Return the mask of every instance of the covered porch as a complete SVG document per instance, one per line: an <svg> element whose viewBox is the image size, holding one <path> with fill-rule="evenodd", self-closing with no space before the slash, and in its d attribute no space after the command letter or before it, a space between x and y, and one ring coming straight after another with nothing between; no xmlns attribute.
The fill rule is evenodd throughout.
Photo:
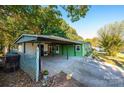
<svg viewBox="0 0 124 93"><path fill-rule="evenodd" d="M14 42L17 43L19 46L19 51L21 54L21 64L20 62L21 69L22 69L30 75L34 80L38 81L39 79L40 74L43 69L47 69L49 70L51 75L54 75L54 72L64 69L63 67L67 66L68 65L72 63L70 62L76 62L73 59L78 56L82 57L83 56L82 51L82 42L74 41L60 37L55 36L39 35L33 35L25 34L21 36ZM47 63L51 63L49 65L45 64ZM52 71L51 68L54 67L54 68ZM78 47L75 48L75 45L76 46ZM59 64L60 62L61 64L61 65ZM53 66L54 64L55 66L55 67ZM75 50L76 49L77 49L77 51Z"/></svg>
<svg viewBox="0 0 124 93"><path fill-rule="evenodd" d="M55 56L49 56L41 57L42 61L41 59L42 66L41 64L42 67L40 67L44 70L48 70L49 72L49 76L53 76L62 71L64 71L67 70L65 71L70 70L68 68L76 62L81 62L83 59L83 57L75 57L77 56L73 57L69 57L68 61L67 58L65 56L61 56L57 55Z"/></svg>

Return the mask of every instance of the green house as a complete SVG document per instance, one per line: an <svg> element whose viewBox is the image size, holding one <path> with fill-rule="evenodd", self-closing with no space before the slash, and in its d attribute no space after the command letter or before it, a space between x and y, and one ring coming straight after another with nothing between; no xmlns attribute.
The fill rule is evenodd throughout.
<svg viewBox="0 0 124 93"><path fill-rule="evenodd" d="M92 50L91 51L91 47L90 43L87 43L79 41L74 41L60 37L51 35L36 35L24 34L20 36L15 42L18 46L18 52L19 52L21 56L20 65L21 69L22 69L26 72L34 79L38 80L39 74L39 72L41 68L42 62L42 58L40 57L49 56L65 56L67 59L68 61L69 57L81 57L90 55Z"/></svg>

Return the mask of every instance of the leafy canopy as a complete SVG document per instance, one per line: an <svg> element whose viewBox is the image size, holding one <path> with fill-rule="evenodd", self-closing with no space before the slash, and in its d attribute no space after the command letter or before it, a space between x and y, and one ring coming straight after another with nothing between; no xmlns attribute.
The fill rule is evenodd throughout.
<svg viewBox="0 0 124 93"><path fill-rule="evenodd" d="M92 38L93 39L89 38L85 39L85 42L90 42L93 47L98 47L98 38L96 37Z"/></svg>
<svg viewBox="0 0 124 93"><path fill-rule="evenodd" d="M63 8L66 12L66 14L70 19L72 22L76 22L77 21L81 18L85 17L86 14L89 9L89 6L72 6L74 5L68 6L64 6L65 5L61 6L0 6L0 39L0 44L7 46L8 46L18 37L22 34L26 34L24 33L31 34L39 34L54 35L63 37L68 38L73 40L77 40L82 39L76 32L76 30L71 27L66 23L62 17L62 14L59 8L59 7Z"/></svg>
<svg viewBox="0 0 124 93"><path fill-rule="evenodd" d="M98 31L99 46L103 48L104 48L104 49L108 54L109 55L115 56L118 52L121 52L121 50L124 45L124 21L120 22L116 22L112 24L107 25L102 28Z"/></svg>

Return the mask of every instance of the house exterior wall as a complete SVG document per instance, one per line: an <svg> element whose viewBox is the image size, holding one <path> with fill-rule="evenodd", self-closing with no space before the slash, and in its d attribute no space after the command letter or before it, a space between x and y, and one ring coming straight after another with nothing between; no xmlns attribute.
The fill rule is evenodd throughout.
<svg viewBox="0 0 124 93"><path fill-rule="evenodd" d="M18 45L18 52L19 52L23 53L24 49L24 43L22 43Z"/></svg>
<svg viewBox="0 0 124 93"><path fill-rule="evenodd" d="M37 66L36 60L36 56L31 56L27 54L21 53L19 54L21 55L20 62L20 68L25 72L34 80L36 80L37 72L36 72L38 67Z"/></svg>
<svg viewBox="0 0 124 93"><path fill-rule="evenodd" d="M35 43L25 43L25 54L34 55L36 55L36 50L37 44ZM18 45L18 51L22 53L24 52L24 43L22 43ZM42 43L44 46L44 51L48 51L48 44Z"/></svg>
<svg viewBox="0 0 124 93"><path fill-rule="evenodd" d="M80 50L79 51L75 49L76 51L76 56L82 56L83 51L82 50L82 45L75 45L80 47Z"/></svg>
<svg viewBox="0 0 124 93"><path fill-rule="evenodd" d="M54 55L60 55L67 56L67 50L68 52L68 56L87 56L91 49L90 48L89 44L84 43L81 45L56 45L53 47L58 46L59 46L59 51L54 50L53 54L54 52ZM37 44L35 43L31 44L33 43L25 43L25 54L34 55L36 55L36 50ZM19 45L19 52L23 52L24 50L24 46L23 48L24 44L20 44L22 45ZM48 51L48 44L42 43L44 46L44 51ZM76 46L80 46L80 50L78 51L76 50ZM48 55L43 55L46 56Z"/></svg>
<svg viewBox="0 0 124 93"><path fill-rule="evenodd" d="M75 46L76 45L60 45L59 48L59 54L65 56L67 56L67 50L68 52L68 56L83 56L83 52L82 45L78 45L80 46L80 51L76 51Z"/></svg>
<svg viewBox="0 0 124 93"><path fill-rule="evenodd" d="M74 51L75 47L74 45L69 45L67 46L68 48L68 55L71 56L75 56L75 49Z"/></svg>
<svg viewBox="0 0 124 93"><path fill-rule="evenodd" d="M25 43L25 46L24 43L21 44L19 44L18 49L20 53L21 57L20 64L21 69L27 73L28 73L29 76L34 80L38 81L39 75L39 62L38 60L40 56L39 56L38 52L39 52L38 48L37 43ZM53 52L57 55L67 56L67 52L68 52L68 56L81 56L79 57L84 56L86 56L89 50L89 45L85 44L81 44L83 45L56 45L59 46L59 52ZM48 51L48 44L43 44L44 46L44 51ZM78 50L80 51L76 50L76 46L80 46L80 50ZM24 51L24 45L25 47L25 54ZM55 49L54 51L56 51Z"/></svg>
<svg viewBox="0 0 124 93"><path fill-rule="evenodd" d="M21 43L20 45L19 43L18 50L21 56L20 61L20 68L29 75L32 79L37 81L38 80L38 76L39 70L38 72L39 66L36 65L38 65L37 58L37 53L38 55L37 50L37 45L35 42L34 44L30 43L25 43L25 54L24 51L24 43Z"/></svg>
<svg viewBox="0 0 124 93"><path fill-rule="evenodd" d="M86 49L86 45L84 44L83 44L83 49L82 47L83 51L83 55L84 57L87 53Z"/></svg>
<svg viewBox="0 0 124 93"><path fill-rule="evenodd" d="M83 56L88 56L92 53L92 49L90 44L84 43L82 44Z"/></svg>
<svg viewBox="0 0 124 93"><path fill-rule="evenodd" d="M31 43L25 43L25 54L34 55L36 54L36 50L37 44L33 43L35 44ZM18 45L18 51L22 53L24 53L24 43L22 43Z"/></svg>
<svg viewBox="0 0 124 93"><path fill-rule="evenodd" d="M44 45L44 51L48 51L48 44L44 44L46 43L42 44Z"/></svg>
<svg viewBox="0 0 124 93"><path fill-rule="evenodd" d="M84 43L80 45L60 45L59 48L59 55L67 56L67 49L68 51L68 56L86 56L90 55L92 50L90 45L85 43ZM76 50L76 46L80 46L80 50L78 51Z"/></svg>
<svg viewBox="0 0 124 93"><path fill-rule="evenodd" d="M36 43L25 43L25 54L31 55L33 55L31 56L36 55L36 51L37 45Z"/></svg>

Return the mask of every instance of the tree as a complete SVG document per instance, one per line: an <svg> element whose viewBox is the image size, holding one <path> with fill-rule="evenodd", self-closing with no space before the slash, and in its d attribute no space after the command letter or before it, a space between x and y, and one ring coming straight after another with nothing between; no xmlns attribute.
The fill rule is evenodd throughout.
<svg viewBox="0 0 124 93"><path fill-rule="evenodd" d="M76 41L77 40L79 36L77 35L76 30L75 30L71 27L62 19L62 15L60 9L59 11L59 7L61 7L66 11L67 15L71 20L73 22L78 21L81 17L85 17L86 13L89 9L89 6L0 6L0 32L2 36L2 39L0 40L1 44L6 46L7 47L8 47L13 44L14 40L22 34L39 34L54 35L63 37L73 39L72 37L74 37ZM70 35L66 35L69 33L70 33Z"/></svg>
<svg viewBox="0 0 124 93"><path fill-rule="evenodd" d="M103 47L104 49L108 54L109 55L114 56L119 52L121 52L121 49L124 45L124 21L120 22L116 22L112 24L107 25L100 29L98 32L99 45L102 49Z"/></svg>
<svg viewBox="0 0 124 93"><path fill-rule="evenodd" d="M93 47L98 47L98 38L96 37L92 38L91 39L89 38L85 39L86 42L90 42Z"/></svg>
<svg viewBox="0 0 124 93"><path fill-rule="evenodd" d="M64 8L62 9L65 9L67 12L67 16L70 17L71 21L74 22L80 20L80 18L84 18L86 15L87 11L89 11L89 7L91 6L83 5L71 5L67 6L68 5L64 6L60 6Z"/></svg>

